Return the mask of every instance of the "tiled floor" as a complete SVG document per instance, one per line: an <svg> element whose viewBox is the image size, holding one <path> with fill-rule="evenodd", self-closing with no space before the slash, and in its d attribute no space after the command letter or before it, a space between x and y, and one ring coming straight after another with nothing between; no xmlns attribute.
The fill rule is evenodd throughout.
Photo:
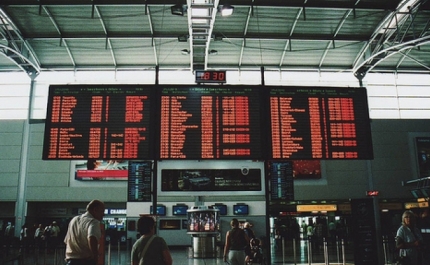
<svg viewBox="0 0 430 265"><path fill-rule="evenodd" d="M314 250L312 254L308 253L308 245L306 240L301 240L294 245L290 242L285 243L283 248L274 249L273 243L271 247L270 264L282 265L287 264L315 264L319 265L326 264L341 264L349 265L354 264L353 247L349 244L343 247L338 244L337 246L328 246L324 249ZM59 248L53 253L49 253L43 252L36 256L31 250L28 254L24 253L21 263L19 260L3 262L4 265L14 264L15 265L64 265L64 248ZM194 253L187 247L170 247L174 265L214 265L225 264L222 258L194 258ZM130 265L130 246L122 245L118 251L118 246L106 246L104 265ZM10 253L19 253L17 249L12 249ZM310 263L308 257L312 257ZM294 247L296 251L293 251ZM267 265L270 263L266 262Z"/></svg>

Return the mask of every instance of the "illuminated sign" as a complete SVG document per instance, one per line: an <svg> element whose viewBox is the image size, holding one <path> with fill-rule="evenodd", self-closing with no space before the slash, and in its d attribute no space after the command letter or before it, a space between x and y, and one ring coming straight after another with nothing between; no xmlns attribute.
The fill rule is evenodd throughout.
<svg viewBox="0 0 430 265"><path fill-rule="evenodd" d="M193 87L183 86L172 86L161 89L161 117L159 159L259 159L263 157L261 146L261 104L259 89L245 86L224 87L204 86Z"/></svg>
<svg viewBox="0 0 430 265"><path fill-rule="evenodd" d="M98 85L77 85L73 86L65 85L51 85L48 100L48 109L45 127L45 135L43 155L43 159L64 159L68 160L85 159L148 159L150 154L149 144L151 140L150 127L151 122L150 107L150 88L138 86Z"/></svg>
<svg viewBox="0 0 430 265"><path fill-rule="evenodd" d="M326 205L297 205L297 212L309 212L320 211L318 212L325 211L337 211L337 205L328 204Z"/></svg>
<svg viewBox="0 0 430 265"><path fill-rule="evenodd" d="M211 71L207 70L207 71L196 70L195 73L195 82L198 83L226 83L226 71Z"/></svg>
<svg viewBox="0 0 430 265"><path fill-rule="evenodd" d="M269 105L270 109L271 149L271 159L372 159L373 155L366 89L362 88L326 88L296 87L277 87L270 88Z"/></svg>
<svg viewBox="0 0 430 265"><path fill-rule="evenodd" d="M371 190L373 191L366 191L366 195L369 196L378 196L379 195L379 191L375 190Z"/></svg>

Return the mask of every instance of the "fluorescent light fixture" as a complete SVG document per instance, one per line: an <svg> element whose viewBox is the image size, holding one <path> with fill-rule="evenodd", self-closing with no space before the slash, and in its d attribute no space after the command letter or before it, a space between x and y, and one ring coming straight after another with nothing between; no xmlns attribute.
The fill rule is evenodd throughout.
<svg viewBox="0 0 430 265"><path fill-rule="evenodd" d="M184 15L186 12L186 6L187 8L186 4L185 6L181 4L177 4L173 6L171 6L171 14L173 15L184 16Z"/></svg>
<svg viewBox="0 0 430 265"><path fill-rule="evenodd" d="M221 15L224 16L229 16L233 14L234 8L233 6L229 5L223 5L221 8Z"/></svg>

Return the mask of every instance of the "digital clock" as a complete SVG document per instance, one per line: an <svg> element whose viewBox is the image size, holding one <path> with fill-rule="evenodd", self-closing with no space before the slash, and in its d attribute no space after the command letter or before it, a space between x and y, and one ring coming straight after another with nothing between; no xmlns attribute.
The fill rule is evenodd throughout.
<svg viewBox="0 0 430 265"><path fill-rule="evenodd" d="M195 73L196 83L226 83L226 71L206 71L196 70Z"/></svg>

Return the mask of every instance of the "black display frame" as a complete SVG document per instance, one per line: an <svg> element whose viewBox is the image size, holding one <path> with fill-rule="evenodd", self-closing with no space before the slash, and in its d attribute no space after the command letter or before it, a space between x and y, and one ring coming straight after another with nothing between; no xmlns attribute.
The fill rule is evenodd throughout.
<svg viewBox="0 0 430 265"><path fill-rule="evenodd" d="M212 207L218 209L219 211L219 215L227 215L228 213L228 206L224 204L214 204L216 205L212 205Z"/></svg>
<svg viewBox="0 0 430 265"><path fill-rule="evenodd" d="M150 209L150 214L152 215L165 216L167 215L167 207L164 205L157 205L157 213L153 213L153 207L151 204Z"/></svg>
<svg viewBox="0 0 430 265"><path fill-rule="evenodd" d="M187 210L189 209L188 205L172 205L172 215L177 216L186 216L187 214ZM177 210L179 210L179 214L178 212Z"/></svg>
<svg viewBox="0 0 430 265"><path fill-rule="evenodd" d="M248 204L237 204L233 205L233 214L236 215L249 215L249 208L250 208ZM243 212L240 211L244 210L243 211Z"/></svg>
<svg viewBox="0 0 430 265"><path fill-rule="evenodd" d="M157 86L157 94L159 114L160 116L157 120L158 131L156 135L159 136L156 140L158 146L155 148L158 152L156 156L156 160L261 160L265 159L267 153L265 132L262 127L265 127L264 110L264 100L262 100L264 93L264 87L260 85L198 85L161 85ZM194 149L195 154L191 154L184 157L167 157L162 154L161 146L163 144L161 139L162 131L161 108L163 96L183 96L187 95L195 99L201 96L211 96L215 97L230 96L249 96L252 94L249 111L249 116L252 121L250 125L250 144L259 143L254 146L251 154L247 155L223 155L219 157L201 157L202 145L199 150ZM198 135L194 134L195 137L189 137L189 139L198 139ZM201 115L200 110L195 112L196 115ZM192 104L190 101L188 104Z"/></svg>
<svg viewBox="0 0 430 265"><path fill-rule="evenodd" d="M190 85L144 85L110 84L97 85L91 84L81 84L77 85L51 85L49 91L47 113L47 118L45 122L45 129L42 160L84 160L91 157L60 157L48 158L50 139L49 131L52 127L50 110L52 109L53 100L52 90L57 89L72 89L78 96L80 89L89 90L96 88L102 88L107 89L112 88L123 92L130 88L142 88L150 98L150 103L149 110L151 114L150 120L148 120L148 145L146 150L136 158L132 158L124 157L123 159L131 160L135 159L144 160L298 160L309 160L313 159L326 160L354 160L373 159L373 150L366 88L362 87L323 87L279 86L247 85L202 85L198 84ZM317 158L306 155L302 155L298 157L273 157L272 139L270 113L270 99L271 91L281 89L292 96L299 91L302 93L320 94L325 93L329 96L332 91L335 95L352 92L360 96L360 109L354 109L354 111L360 111L364 118L363 124L357 130L362 135L357 145L364 146L363 151L358 156L353 158L339 157L327 157ZM160 113L162 96L167 95L165 89L169 90L184 91L196 90L201 94L216 96L225 96L225 91L236 92L243 95L245 90L250 91L252 95L251 99L255 100L249 113L252 115L252 121L259 126L249 125L253 128L250 134L251 139L249 142L249 147L255 149L250 154L240 155L225 155L217 157L202 157L201 152L202 146L201 142L190 137L188 138L198 143L195 147L191 147L193 154L185 157L174 157L161 155L161 117ZM104 156L96 159L119 159L116 157L108 157ZM307 129L301 133L309 133Z"/></svg>
<svg viewBox="0 0 430 265"><path fill-rule="evenodd" d="M154 151L155 127L150 127L154 122L154 118L151 114L156 112L155 85L115 84L80 84L76 85L50 85L48 97L47 113L45 125L42 160L86 160L90 159L107 160L131 160L135 159L144 160L152 160L155 156ZM112 148L118 141L120 133L126 135L125 128L138 129L141 137L143 134L146 140L138 145L138 154L134 157L120 157L119 154L112 155L106 155L108 152L112 154ZM125 109L119 109L124 111L124 116L120 118L117 108L122 104L126 104L127 96L144 96L148 97L145 103L148 105L143 112L148 112L143 121L126 123ZM73 141L80 143L79 139L70 139L70 145L73 145L73 152L79 152L68 157L65 157L60 154L59 145L60 138L57 139L56 151L50 148L51 140L51 129L58 129L57 134L61 134L60 129L71 130L75 136L81 134L83 143L87 139L87 144L74 145ZM68 112L62 108L56 110L60 117L58 123L53 121L53 113L55 97L59 96L68 97L75 97L79 108L70 110L70 119L73 120L73 127L71 122L61 120L62 111ZM100 153L98 157L88 155L91 149L90 144L90 134L93 128L101 131L99 136L113 145L105 145L101 142L98 144ZM102 106L100 112L100 120L96 121L91 121L92 113L97 112L97 109L92 110L94 98L89 96L97 96L102 97ZM56 157L50 159L50 151L55 152ZM87 105L87 108L80 108L81 105ZM64 104L62 98L60 103L56 104ZM124 139L123 144L127 141L123 135ZM106 121L106 115L110 118ZM105 136L106 130L109 134ZM119 126L124 123L124 127ZM109 99L105 98L109 95ZM131 126L126 127L126 124Z"/></svg>
<svg viewBox="0 0 430 265"><path fill-rule="evenodd" d="M266 113L268 121L267 127L269 131L267 135L267 144L268 148L266 158L268 160L353 160L370 160L374 158L371 131L367 91L365 87L329 87L317 86L313 87L307 86L267 86L265 90L265 99ZM302 125L303 121L309 122L309 129L304 131L305 133L293 136L292 138L309 137L306 141L307 148L300 151L300 155L294 154L290 156L278 157L274 156L272 140L273 137L271 115L271 96L276 97L296 97L292 102L294 105L304 99L315 98L323 99L336 98L351 98L361 106L354 105L354 115L364 119L360 127L356 128L358 133L356 149L360 149L360 154L356 157L335 157L331 155L319 157L313 157L312 153L303 155L304 152L310 152L312 139L307 135L310 131L311 117L302 118L308 113L298 113L302 116L296 121ZM339 153L344 152L353 151L345 147L338 147ZM326 107L326 114L328 119L329 112L327 107L330 103L326 101L322 103L318 102ZM325 141L330 145L335 139L329 136ZM324 115L319 115L320 120L324 120ZM337 147L330 146L330 152ZM299 106L295 105L291 107L296 110ZM326 130L330 133L330 127ZM301 107L306 107L304 103ZM354 124L355 126L358 122L358 120ZM323 152L328 150L322 150Z"/></svg>

